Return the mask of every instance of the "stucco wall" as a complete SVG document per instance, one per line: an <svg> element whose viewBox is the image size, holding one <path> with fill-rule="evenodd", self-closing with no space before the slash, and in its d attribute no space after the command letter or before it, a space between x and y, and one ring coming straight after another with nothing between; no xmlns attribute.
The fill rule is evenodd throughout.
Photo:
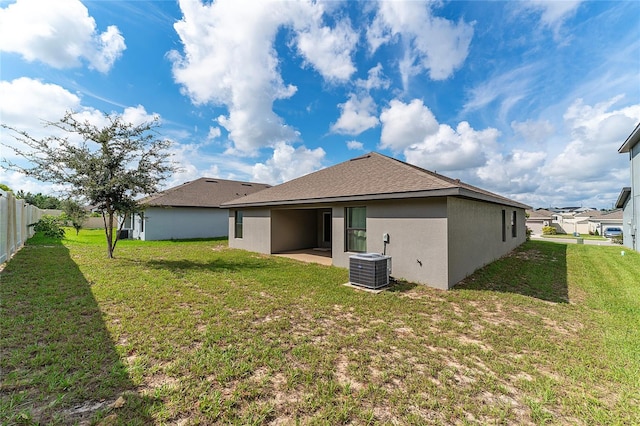
<svg viewBox="0 0 640 426"><path fill-rule="evenodd" d="M317 211L313 209L279 210L275 209L271 211L271 252L276 253L294 250L317 247Z"/></svg>
<svg viewBox="0 0 640 426"><path fill-rule="evenodd" d="M392 275L396 278L429 285L438 288L447 289L447 278L446 203L444 198L436 199L384 201L355 204L353 206L363 205L367 206L367 252L384 253L383 233L389 233L389 243L386 248L386 254L392 257ZM344 209L351 204L333 208L333 265L348 268L350 252L345 252L344 241Z"/></svg>
<svg viewBox="0 0 640 426"><path fill-rule="evenodd" d="M175 239L208 238L227 236L228 230L228 210L215 208L185 208L181 207L169 208L148 207L144 212L145 224L144 229L144 233L140 234L140 238L146 240L164 240ZM139 230L139 215L136 220Z"/></svg>
<svg viewBox="0 0 640 426"><path fill-rule="evenodd" d="M448 251L449 263L448 286L451 287L477 269L507 254L526 240L525 225L525 210L460 198L449 197L447 204L448 230ZM516 210L516 237L512 237L511 214ZM502 213L505 209L505 236L506 241L502 241Z"/></svg>
<svg viewBox="0 0 640 426"><path fill-rule="evenodd" d="M629 220L625 222L629 228L629 234L631 242L628 246L636 250L640 250L640 246L639 242L640 236L639 231L640 233L640 143L637 143L631 151L631 174L632 186L629 203L631 204L631 225L628 224Z"/></svg>
<svg viewBox="0 0 640 426"><path fill-rule="evenodd" d="M271 254L271 213L269 209L242 209L243 215L243 238L235 238L234 234L235 222L235 210L230 208L228 219L229 247L247 250L267 254Z"/></svg>

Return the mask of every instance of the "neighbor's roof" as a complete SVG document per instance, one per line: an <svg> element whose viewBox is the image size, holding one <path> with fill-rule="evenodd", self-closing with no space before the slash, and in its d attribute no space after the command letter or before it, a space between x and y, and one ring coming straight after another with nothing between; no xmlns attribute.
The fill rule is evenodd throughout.
<svg viewBox="0 0 640 426"><path fill-rule="evenodd" d="M199 207L218 208L222 203L242 197L270 187L270 185L258 183L218 179L216 178L199 178L199 179L168 189L140 200L140 204L147 206L176 207Z"/></svg>
<svg viewBox="0 0 640 426"><path fill-rule="evenodd" d="M467 184L377 153L373 152L295 179L240 199L224 203L223 207L245 207L308 204L334 202L431 197L442 196L455 196L469 198L521 208L530 208L523 204Z"/></svg>
<svg viewBox="0 0 640 426"><path fill-rule="evenodd" d="M538 209L534 210L526 210L529 215L529 219L535 220L538 219L538 220L543 219L550 219L553 217L554 213L548 210L544 209Z"/></svg>
<svg viewBox="0 0 640 426"><path fill-rule="evenodd" d="M626 202L629 198L631 193L631 187L623 187L619 196L616 202L615 208L624 208L624 206Z"/></svg>
<svg viewBox="0 0 640 426"><path fill-rule="evenodd" d="M623 153L629 152L640 140L640 122L638 124L619 149L618 152Z"/></svg>
<svg viewBox="0 0 640 426"><path fill-rule="evenodd" d="M597 217L593 219L605 221L606 220L622 220L623 218L623 210L621 209L617 209L603 214L598 217Z"/></svg>

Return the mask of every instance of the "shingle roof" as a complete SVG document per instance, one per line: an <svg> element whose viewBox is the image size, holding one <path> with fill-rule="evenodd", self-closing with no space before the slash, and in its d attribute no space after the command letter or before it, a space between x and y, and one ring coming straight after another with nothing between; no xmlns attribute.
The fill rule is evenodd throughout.
<svg viewBox="0 0 640 426"><path fill-rule="evenodd" d="M534 210L527 210L527 213L529 213L529 219L550 219L552 218L554 213L548 210L544 209L538 209Z"/></svg>
<svg viewBox="0 0 640 426"><path fill-rule="evenodd" d="M528 206L498 195L464 183L375 152L367 154L315 172L234 201L224 203L224 207L238 207L307 204L357 200L392 199L440 196L457 196L476 199L528 209Z"/></svg>
<svg viewBox="0 0 640 426"><path fill-rule="evenodd" d="M140 200L140 204L148 206L181 207L198 207L219 208L222 203L246 196L270 187L270 185L258 183L237 181L212 178L199 178L199 179L168 189Z"/></svg>

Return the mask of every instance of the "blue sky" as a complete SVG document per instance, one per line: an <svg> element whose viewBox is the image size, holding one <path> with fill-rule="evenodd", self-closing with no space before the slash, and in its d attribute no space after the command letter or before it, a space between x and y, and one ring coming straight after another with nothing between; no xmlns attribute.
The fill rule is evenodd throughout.
<svg viewBox="0 0 640 426"><path fill-rule="evenodd" d="M101 112L118 112L134 123L159 115L162 134L173 141L172 153L182 170L165 183L169 187L202 176L279 183L374 150L538 207L579 205L610 209L622 188L629 185L629 158L616 151L640 120L640 2L625 1L409 2L361 2L119 1L0 1L0 121L38 136L46 134L41 123L60 119L66 110L74 110L99 123ZM30 180L12 172L0 171L0 180L16 190L51 193L60 188ZM5 131L0 136L3 143L14 143ZM6 147L0 155L12 158Z"/></svg>

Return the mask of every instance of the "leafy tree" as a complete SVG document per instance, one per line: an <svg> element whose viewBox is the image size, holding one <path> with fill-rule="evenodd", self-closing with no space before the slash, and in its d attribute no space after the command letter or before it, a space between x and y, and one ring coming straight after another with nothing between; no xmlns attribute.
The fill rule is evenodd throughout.
<svg viewBox="0 0 640 426"><path fill-rule="evenodd" d="M0 189L5 191L8 192L13 192L8 186L4 184L0 184Z"/></svg>
<svg viewBox="0 0 640 426"><path fill-rule="evenodd" d="M29 192L25 193L21 189L16 193L16 197L20 199L24 199L27 203L35 206L41 209L62 209L62 202L57 198L53 196L49 195L44 195L41 193L33 194Z"/></svg>
<svg viewBox="0 0 640 426"><path fill-rule="evenodd" d="M56 239L60 239L64 238L65 232L62 227L61 218L49 215L45 215L37 222L33 224L35 232L41 232L46 236L50 238Z"/></svg>
<svg viewBox="0 0 640 426"><path fill-rule="evenodd" d="M64 213L64 218L70 222L72 226L76 231L76 235L78 235L80 230L83 226L87 219L88 213L86 209L80 204L74 200L70 199L66 199L62 204L63 209Z"/></svg>
<svg viewBox="0 0 640 426"><path fill-rule="evenodd" d="M158 137L158 119L137 125L125 121L118 114L104 114L104 124L100 127L86 120L80 121L73 112L67 112L59 122L47 122L46 126L58 128L66 136L50 136L40 139L33 138L27 133L3 124L3 128L11 130L15 139L25 145L28 150L5 145L29 162L30 166L21 166L3 159L3 167L21 172L27 176L46 182L65 185L69 198L80 199L101 211L103 217L108 257L112 258L124 220L119 224L118 231L114 233L114 219L119 215L124 219L125 213L136 211L138 206L136 200L139 196L155 193L163 180L176 169L169 161L169 141Z"/></svg>

